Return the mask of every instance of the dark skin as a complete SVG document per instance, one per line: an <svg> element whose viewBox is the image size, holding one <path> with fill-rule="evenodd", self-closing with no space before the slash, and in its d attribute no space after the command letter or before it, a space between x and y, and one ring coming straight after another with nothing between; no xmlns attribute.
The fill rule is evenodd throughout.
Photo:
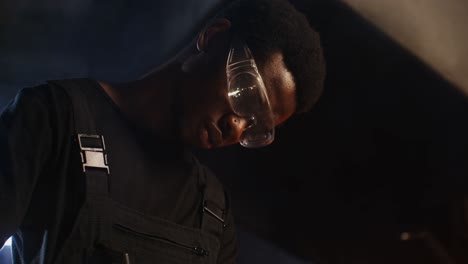
<svg viewBox="0 0 468 264"><path fill-rule="evenodd" d="M226 64L230 43L230 21L222 18L213 21L199 33L197 40L172 60L156 69L138 80L122 84L99 83L124 113L133 121L161 138L169 141L180 142L187 145L206 149L227 146L238 143L240 137L248 122L234 113L229 102L227 92ZM281 124L294 114L295 106L295 84L292 76L284 64L282 55L280 51L272 53L266 61L255 60L266 87L271 106L274 112L276 125ZM174 115L172 105L176 102L179 107L180 115ZM180 128L174 134L174 127Z"/></svg>

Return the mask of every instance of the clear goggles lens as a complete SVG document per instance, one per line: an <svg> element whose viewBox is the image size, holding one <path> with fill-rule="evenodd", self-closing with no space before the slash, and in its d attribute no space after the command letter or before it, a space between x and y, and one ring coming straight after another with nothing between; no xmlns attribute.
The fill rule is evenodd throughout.
<svg viewBox="0 0 468 264"><path fill-rule="evenodd" d="M228 83L228 95L234 112L240 117L246 119L249 123L241 135L240 144L245 147L250 148L254 148L266 146L273 142L275 125L274 118L269 101L264 83L259 73L255 62L248 47L243 43L235 40L231 45L226 68Z"/></svg>

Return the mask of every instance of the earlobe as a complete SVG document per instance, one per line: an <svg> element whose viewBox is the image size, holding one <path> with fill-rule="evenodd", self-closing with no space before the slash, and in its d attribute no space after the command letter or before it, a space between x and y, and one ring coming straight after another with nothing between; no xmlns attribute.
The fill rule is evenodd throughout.
<svg viewBox="0 0 468 264"><path fill-rule="evenodd" d="M197 49L199 51L205 51L213 37L218 33L224 32L230 29L231 23L228 19L222 18L217 18L212 21L200 32L196 43Z"/></svg>

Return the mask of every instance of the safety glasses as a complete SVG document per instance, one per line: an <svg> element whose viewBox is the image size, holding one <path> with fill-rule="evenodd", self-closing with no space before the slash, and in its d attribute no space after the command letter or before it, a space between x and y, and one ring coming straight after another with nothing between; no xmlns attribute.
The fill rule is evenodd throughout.
<svg viewBox="0 0 468 264"><path fill-rule="evenodd" d="M231 43L230 49L226 65L226 71L228 83L228 96L234 112L238 116L247 120L248 125L241 135L240 142L241 145L248 148L256 148L266 146L273 142L275 133L275 125L273 112L271 108L265 85L259 72L254 59L247 45L242 41L238 39L234 39Z"/></svg>

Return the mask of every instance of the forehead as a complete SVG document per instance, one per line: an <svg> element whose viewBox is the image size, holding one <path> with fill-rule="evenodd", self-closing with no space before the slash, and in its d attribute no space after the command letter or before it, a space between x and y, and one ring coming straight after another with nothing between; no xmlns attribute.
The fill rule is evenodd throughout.
<svg viewBox="0 0 468 264"><path fill-rule="evenodd" d="M276 123L277 125L282 123L294 113L296 107L295 86L293 75L288 70L284 63L282 52L273 52L269 57L259 68L267 90L270 103L275 114Z"/></svg>

